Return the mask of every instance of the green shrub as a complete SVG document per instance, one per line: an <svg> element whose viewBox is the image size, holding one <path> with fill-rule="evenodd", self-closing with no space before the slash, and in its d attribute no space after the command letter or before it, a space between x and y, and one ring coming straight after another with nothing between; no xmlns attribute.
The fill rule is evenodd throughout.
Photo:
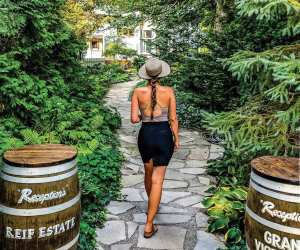
<svg viewBox="0 0 300 250"><path fill-rule="evenodd" d="M120 190L120 171L122 155L118 149L119 145L116 135L116 130L121 124L120 115L112 109L105 107L103 103L103 98L112 83L128 80L128 76L119 66L102 64L86 67L81 63L79 54L86 49L86 41L78 39L65 23L60 11L65 1L29 1L16 2L6 1L0 2L0 40L1 46L0 69L0 154L9 149L33 143L61 143L75 146L78 150L78 161L80 184L82 191L82 218L80 226L80 249L95 249L95 227L102 225L105 220L105 211L104 207L110 199L118 199Z"/></svg>
<svg viewBox="0 0 300 250"><path fill-rule="evenodd" d="M224 159L211 162L209 166L209 173L217 175L220 186L213 197L215 204L223 203L228 201L228 197L224 200L224 194L220 192L225 184L234 189L240 185L248 185L251 160L261 155L299 156L299 139L297 135L300 125L299 121L300 111L300 84L299 80L300 72L299 55L298 51L299 45L299 7L297 3L286 1L278 2L266 0L268 1L238 1L239 12L244 16L252 17L266 24L276 23L284 24L276 35L282 37L282 45L259 52L246 50L237 52L229 58L222 61L236 79L240 82L242 96L241 101L241 106L231 111L215 113L202 112L204 127L212 132L216 132L222 136L224 140L225 152ZM226 216L223 228L235 227L243 231L243 226L240 222L244 216L243 212L236 217ZM228 249L245 249L245 242L242 240L228 245ZM213 221L211 225L211 229L218 229L214 214L210 214ZM235 197L231 197L232 204L239 200ZM208 200L205 205L209 206L212 201ZM285 44L287 40L291 44ZM227 237L231 238L231 233Z"/></svg>
<svg viewBox="0 0 300 250"><path fill-rule="evenodd" d="M144 63L145 65L146 59L143 55L142 55L138 55L136 56L135 56L133 61L133 65L135 68L137 72Z"/></svg>
<svg viewBox="0 0 300 250"><path fill-rule="evenodd" d="M125 47L125 45L119 41L114 41L116 42L110 42L105 50L105 56L111 56L115 57L115 56L119 55L127 57L132 57L136 55L137 54L136 50Z"/></svg>

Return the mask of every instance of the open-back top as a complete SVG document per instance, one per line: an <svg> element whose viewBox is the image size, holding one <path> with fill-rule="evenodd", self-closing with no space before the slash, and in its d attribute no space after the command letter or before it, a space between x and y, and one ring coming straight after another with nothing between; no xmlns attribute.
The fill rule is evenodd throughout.
<svg viewBox="0 0 300 250"><path fill-rule="evenodd" d="M140 108L142 118L142 122L153 122L168 121L169 119L168 114L169 112L168 107L161 107L158 103L157 105L161 111L161 114L157 115L153 115L153 120L151 120L151 116L150 115L146 115L145 112L146 108Z"/></svg>

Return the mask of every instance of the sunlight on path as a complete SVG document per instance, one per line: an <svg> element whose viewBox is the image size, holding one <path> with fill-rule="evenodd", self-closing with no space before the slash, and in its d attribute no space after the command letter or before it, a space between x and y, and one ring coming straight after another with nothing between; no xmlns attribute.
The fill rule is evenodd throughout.
<svg viewBox="0 0 300 250"><path fill-rule="evenodd" d="M180 129L180 135L181 149L174 154L166 172L160 207L154 222L159 225L158 231L150 240L143 237L144 224L146 220L147 196L144 187L144 170L137 146L137 135L140 124L134 125L130 124L130 103L128 99L130 91L138 81L132 81L113 85L106 98L107 104L117 108L122 117L122 126L119 130L119 136L122 146L121 150L126 158L121 170L123 187L122 192L125 201L111 201L107 208L109 212L108 219L103 228L97 228L97 249L113 250L144 249L157 249L196 250L215 250L219 247L224 247L223 243L214 235L206 232L207 224L207 217L203 212L205 211L200 202L206 194L205 192L214 180L206 174L207 160L222 156L224 149L205 141L197 131Z"/></svg>

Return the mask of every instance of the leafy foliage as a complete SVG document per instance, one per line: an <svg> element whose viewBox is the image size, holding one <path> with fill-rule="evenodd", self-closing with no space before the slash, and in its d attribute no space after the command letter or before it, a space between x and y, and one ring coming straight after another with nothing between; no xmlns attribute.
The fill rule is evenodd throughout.
<svg viewBox="0 0 300 250"><path fill-rule="evenodd" d="M132 57L136 55L136 50L125 47L125 45L119 40L118 40L114 42L110 42L105 50L105 56L111 56L116 57L117 55L121 56Z"/></svg>
<svg viewBox="0 0 300 250"><path fill-rule="evenodd" d="M97 6L95 1L87 0L75 1L77 0L67 0L64 5L61 11L63 17L66 23L76 35L78 37L84 38L89 35L96 30L100 26L104 25L110 18L109 16L104 16L96 11Z"/></svg>
<svg viewBox="0 0 300 250"><path fill-rule="evenodd" d="M218 176L220 186L219 189L248 184L250 167L249 163L253 158L263 155L273 155L298 156L300 143L298 134L300 125L299 121L300 113L299 104L300 100L299 42L297 23L292 20L299 20L299 4L294 1L267 1L237 1L240 14L257 18L259 22L269 23L275 20L285 20L285 26L280 29L279 35L282 39L282 44L263 51L252 51L246 50L238 52L226 59L222 60L225 66L240 83L242 96L241 101L242 106L228 112L212 113L202 112L204 127L213 132L217 133L223 138L226 151L223 159L209 162L209 173ZM245 249L245 243L242 239L238 244L229 244L229 249ZM213 196L216 205L220 201L223 205L223 198L218 191ZM226 234L227 239L237 234L229 230ZM234 223L236 218L231 218L228 223ZM239 221L243 220L243 212L239 216ZM237 228L243 230L243 226L236 224ZM213 221L212 228L218 230ZM221 230L227 227L225 223ZM289 45L284 42L288 39Z"/></svg>
<svg viewBox="0 0 300 250"><path fill-rule="evenodd" d="M133 61L133 65L135 68L137 72L144 63L145 65L146 60L144 56L140 55L136 55L138 56L135 56Z"/></svg>
<svg viewBox="0 0 300 250"><path fill-rule="evenodd" d="M246 0L248 1L241 0L237 2L239 10L240 15L252 16L256 16L257 19L267 21L280 19L283 16L287 18L287 25L282 30L282 35L287 36L294 36L300 33L300 3L295 0L288 0L274 1L270 0L262 1L254 1Z"/></svg>
<svg viewBox="0 0 300 250"><path fill-rule="evenodd" d="M116 13L117 19L112 19L112 25L123 26L130 24L134 27L143 21L150 21L153 25L157 37L146 45L156 49L155 55L167 61L172 67L172 73L167 80L167 84L175 86L178 94L180 108L179 117L184 122L184 126L200 128L202 125L200 112L196 112L199 108L208 111L227 111L239 106L244 94L239 82L231 74L228 68L223 68L222 60L229 57L239 50L246 50L261 51L271 48L275 45L288 43L289 39L283 38L281 34L286 18L271 19L268 24L257 21L254 17L250 18L238 15L239 10L232 0L224 1L190 1L164 2L156 0L146 1L123 1L115 0L110 2L108 7L112 13ZM193 114L191 118L187 117L187 111ZM121 19L120 13L127 13ZM105 2L100 1L105 7ZM270 32L270 25L273 27Z"/></svg>
<svg viewBox="0 0 300 250"><path fill-rule="evenodd" d="M118 199L120 195L120 169L122 158L121 153L118 149L119 143L114 133L121 123L120 115L114 110L104 105L102 100L110 84L128 79L128 75L117 65L103 65L85 66L81 64L80 55L85 48L85 41L78 38L73 31L65 22L62 16L65 1L58 0L45 2L37 1L0 1L0 40L1 46L0 69L0 153L12 148L16 148L26 144L59 143L76 146L79 152L78 161L80 184L82 192L82 218L80 226L80 249L95 249L95 226L101 226L105 220L105 211L104 207L110 199Z"/></svg>

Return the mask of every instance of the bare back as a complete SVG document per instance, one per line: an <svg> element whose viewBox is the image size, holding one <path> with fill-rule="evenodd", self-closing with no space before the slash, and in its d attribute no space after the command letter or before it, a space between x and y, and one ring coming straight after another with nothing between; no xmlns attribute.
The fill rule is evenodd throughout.
<svg viewBox="0 0 300 250"><path fill-rule="evenodd" d="M165 86L157 85L156 88L156 99L157 103L153 111L153 115L154 119L157 118L164 117L166 114L168 117L168 112L170 104L171 94L170 96L171 90L170 92L171 88ZM139 109L143 117L150 117L151 115L151 86L147 86L145 87L141 87L136 89L137 93L138 103Z"/></svg>
<svg viewBox="0 0 300 250"><path fill-rule="evenodd" d="M176 111L176 100L174 91L172 87L164 86L159 85L161 84L156 84L156 104L153 110L153 120L151 119L152 107L151 103L152 97L152 87L150 84L145 87L141 87L135 88L132 95L131 102L131 122L134 123L142 122L155 121L168 121L171 127L173 134L175 138L175 144L177 149L179 146L178 125L178 121ZM139 112L142 112L140 117Z"/></svg>

